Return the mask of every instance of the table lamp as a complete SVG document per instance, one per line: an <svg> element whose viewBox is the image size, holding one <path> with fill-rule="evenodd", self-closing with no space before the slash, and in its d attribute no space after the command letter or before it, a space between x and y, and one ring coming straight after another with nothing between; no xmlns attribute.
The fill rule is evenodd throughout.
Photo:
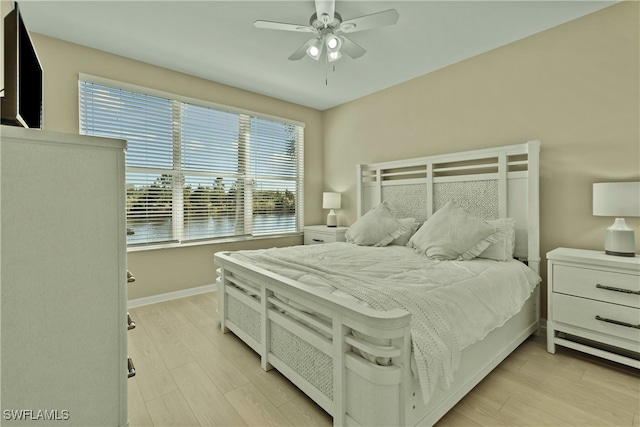
<svg viewBox="0 0 640 427"><path fill-rule="evenodd" d="M341 206L341 193L333 192L323 192L323 209L329 209L330 211L327 217L327 227L337 227L337 216L333 209L339 209Z"/></svg>
<svg viewBox="0 0 640 427"><path fill-rule="evenodd" d="M640 182L612 182L610 183L593 183L593 215L598 216L605 216L616 217L614 223L606 230L605 241L605 253L609 255L633 257L635 254L635 241L634 230L626 225L624 217L640 217Z"/></svg>

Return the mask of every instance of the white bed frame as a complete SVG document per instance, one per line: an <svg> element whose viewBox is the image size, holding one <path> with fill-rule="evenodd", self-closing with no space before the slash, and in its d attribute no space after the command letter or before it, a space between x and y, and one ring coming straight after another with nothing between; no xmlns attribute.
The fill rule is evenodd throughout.
<svg viewBox="0 0 640 427"><path fill-rule="evenodd" d="M216 253L214 262L218 268L219 308L220 321L223 332L232 331L260 355L263 370L276 368L333 417L335 426L364 426L433 425L520 344L539 327L539 292L538 287L520 312L481 341L463 349L460 368L454 373L454 382L448 390L438 388L428 403L424 404L418 382L411 372L410 314L400 309L383 312L348 303L271 272L234 259L227 253ZM539 141L531 141L523 144L357 166L358 217L384 199L399 216L416 218L423 221L450 199L471 212L486 219L510 217L516 219L516 246L514 256L527 263L532 270L539 272L540 257L539 238ZM351 351L354 347L376 356L393 358L390 367L373 364ZM351 331L391 340L391 346L376 346L355 337ZM324 320L284 302L274 293L324 316Z"/></svg>

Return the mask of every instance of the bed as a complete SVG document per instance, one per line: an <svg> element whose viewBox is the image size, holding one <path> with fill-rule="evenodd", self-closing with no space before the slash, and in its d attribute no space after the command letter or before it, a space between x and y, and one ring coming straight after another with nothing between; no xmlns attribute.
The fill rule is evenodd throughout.
<svg viewBox="0 0 640 427"><path fill-rule="evenodd" d="M539 319L539 141L531 141L523 144L356 166L358 219L349 229L351 243L337 243L254 251L218 252L213 259L218 269L219 317L223 332L233 332L261 356L262 369L277 369L333 417L335 426L433 425L523 341L537 331ZM428 231L443 230L442 222L461 213L466 219L492 225L483 247L442 259L442 248L432 246ZM358 233L360 225L385 224L385 214L406 225L377 247L366 241L370 232ZM489 250L504 241L511 241L508 256L497 261ZM509 234L496 234L507 221ZM474 316L486 311L491 319ZM378 211L385 211L382 217L372 217ZM475 298L479 308L469 308Z"/></svg>

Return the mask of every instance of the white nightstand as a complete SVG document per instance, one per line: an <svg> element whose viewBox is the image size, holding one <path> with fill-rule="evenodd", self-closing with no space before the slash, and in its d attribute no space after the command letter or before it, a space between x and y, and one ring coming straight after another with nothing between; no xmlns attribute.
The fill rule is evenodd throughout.
<svg viewBox="0 0 640 427"><path fill-rule="evenodd" d="M568 347L640 369L640 257L625 257L611 256L597 251L563 248L557 248L547 254L548 264L548 279L547 298L548 302L547 339L547 351L554 354L556 345Z"/></svg>
<svg viewBox="0 0 640 427"><path fill-rule="evenodd" d="M304 231L304 245L338 242L345 242L345 233L348 228L343 226L331 227L324 225L316 225L312 226L305 226Z"/></svg>

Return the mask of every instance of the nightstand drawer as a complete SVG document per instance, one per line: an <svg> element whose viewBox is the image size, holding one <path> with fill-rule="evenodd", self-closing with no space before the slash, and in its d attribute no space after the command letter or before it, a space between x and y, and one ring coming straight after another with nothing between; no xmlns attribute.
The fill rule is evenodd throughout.
<svg viewBox="0 0 640 427"><path fill-rule="evenodd" d="M563 323L587 330L609 335L616 338L620 338L633 341L633 348L636 352L640 351L640 313L640 309L633 308L582 298L559 294L553 294L553 318L555 322Z"/></svg>
<svg viewBox="0 0 640 427"><path fill-rule="evenodd" d="M305 231L304 238L304 245L316 244L327 243L335 242L335 235L328 234L315 232L309 232Z"/></svg>
<svg viewBox="0 0 640 427"><path fill-rule="evenodd" d="M624 305L640 309L640 275L619 273L587 268L580 268L555 264L553 268L553 292L556 292Z"/></svg>
<svg viewBox="0 0 640 427"><path fill-rule="evenodd" d="M348 227L329 227L322 225L315 226L307 226L304 230L304 245L340 242L345 242L345 233Z"/></svg>

